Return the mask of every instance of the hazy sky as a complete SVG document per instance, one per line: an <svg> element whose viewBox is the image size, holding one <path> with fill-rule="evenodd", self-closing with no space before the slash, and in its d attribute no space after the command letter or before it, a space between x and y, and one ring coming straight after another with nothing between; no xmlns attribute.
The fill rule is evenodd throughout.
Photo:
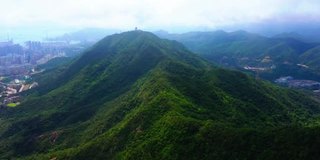
<svg viewBox="0 0 320 160"><path fill-rule="evenodd" d="M210 29L222 26L233 25L258 22L272 19L276 21L320 21L320 0L0 0L0 29L5 30L16 28L39 28L50 29L54 28L59 29L76 29L88 27L94 27L130 29L136 26L143 28L148 28L163 29L184 27L189 28L201 27Z"/></svg>

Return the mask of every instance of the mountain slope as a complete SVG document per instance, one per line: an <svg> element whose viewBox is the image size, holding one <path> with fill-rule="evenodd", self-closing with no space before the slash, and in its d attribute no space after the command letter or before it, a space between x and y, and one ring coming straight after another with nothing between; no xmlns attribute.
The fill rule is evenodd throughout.
<svg viewBox="0 0 320 160"><path fill-rule="evenodd" d="M58 78L51 80L52 86L41 89L28 97L18 108L8 109L1 113L0 140L0 158L47 159L188 159L237 158L241 159L286 156L290 158L295 157L297 153L305 158L309 158L317 146L317 141L311 141L311 137L317 135L318 131L317 127L305 128L309 126L317 126L320 109L318 102L298 92L282 89L265 82L255 80L241 73L216 68L192 53L180 44L174 41L163 40L150 33L139 31L133 31L107 37L88 50L78 59L57 74ZM304 150L293 146L288 154L280 147L286 147L292 143L304 145ZM297 135L305 135L309 140L301 141L291 138ZM241 139L253 139L245 142ZM283 137L284 133L292 136ZM40 83L43 87L46 83Z"/></svg>
<svg viewBox="0 0 320 160"><path fill-rule="evenodd" d="M309 50L308 50L300 56L302 63L312 67L313 68L317 70L319 70L320 68L320 46L318 46L313 48Z"/></svg>

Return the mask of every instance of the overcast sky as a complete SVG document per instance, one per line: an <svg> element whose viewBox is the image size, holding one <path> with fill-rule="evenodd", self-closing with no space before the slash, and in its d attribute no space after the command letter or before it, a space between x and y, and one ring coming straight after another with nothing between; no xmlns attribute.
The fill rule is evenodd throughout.
<svg viewBox="0 0 320 160"><path fill-rule="evenodd" d="M320 13L320 0L0 0L0 29L5 30L16 28L45 28L50 29L54 28L59 29L78 29L88 27L117 28L120 29L130 29L136 26L140 28L166 29L183 27L188 28L193 28L200 27L209 29L229 25L233 25L249 23L254 23L271 19L277 21L319 21Z"/></svg>

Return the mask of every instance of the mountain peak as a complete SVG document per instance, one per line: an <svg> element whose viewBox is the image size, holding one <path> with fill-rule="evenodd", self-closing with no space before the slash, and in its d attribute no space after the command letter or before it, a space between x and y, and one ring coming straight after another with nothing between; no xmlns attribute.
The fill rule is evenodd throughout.
<svg viewBox="0 0 320 160"><path fill-rule="evenodd" d="M107 48L120 49L120 50L131 46L135 46L137 47L141 46L141 43L148 44L150 45L152 43L154 44L162 42L160 41L162 40L152 33L140 30L135 30L133 31L129 31L121 33L111 35L106 37L97 43L93 48L98 48L99 50L103 50Z"/></svg>
<svg viewBox="0 0 320 160"><path fill-rule="evenodd" d="M101 72L103 72L104 68L108 68L110 66L116 66L120 68L136 67L138 73L139 66L143 66L150 63L150 67L153 67L159 63L165 60L171 60L190 65L196 67L204 68L208 66L207 62L198 57L194 54L189 51L181 44L175 41L168 40L162 39L158 37L152 33L139 30L135 30L111 35L106 37L85 52L83 54L79 59L72 63L65 73L63 79L66 81L73 77L83 69L87 68L92 70L96 70L97 66L101 66Z"/></svg>
<svg viewBox="0 0 320 160"><path fill-rule="evenodd" d="M138 38L154 38L160 40L160 38L159 38L155 35L153 33L141 30L132 30L134 31L129 31L116 34L110 35L112 36L108 36L105 38L114 38L119 37L132 38L131 40Z"/></svg>

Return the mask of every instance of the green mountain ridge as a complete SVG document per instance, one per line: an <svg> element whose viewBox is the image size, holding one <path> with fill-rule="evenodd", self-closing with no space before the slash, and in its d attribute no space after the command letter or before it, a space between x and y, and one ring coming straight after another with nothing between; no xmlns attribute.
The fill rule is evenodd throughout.
<svg viewBox="0 0 320 160"><path fill-rule="evenodd" d="M180 159L281 159L285 158L298 159L313 159L318 157L319 136L318 119L320 111L320 103L299 92L280 88L263 81L258 81L242 73L217 68L186 49L183 45L175 41L163 40L150 33L141 31L131 31L106 37L91 48L84 52L82 56L68 65L45 74L39 77L40 88L29 95L19 107L6 109L0 112L0 158L37 159ZM304 137L302 140L295 137Z"/></svg>

